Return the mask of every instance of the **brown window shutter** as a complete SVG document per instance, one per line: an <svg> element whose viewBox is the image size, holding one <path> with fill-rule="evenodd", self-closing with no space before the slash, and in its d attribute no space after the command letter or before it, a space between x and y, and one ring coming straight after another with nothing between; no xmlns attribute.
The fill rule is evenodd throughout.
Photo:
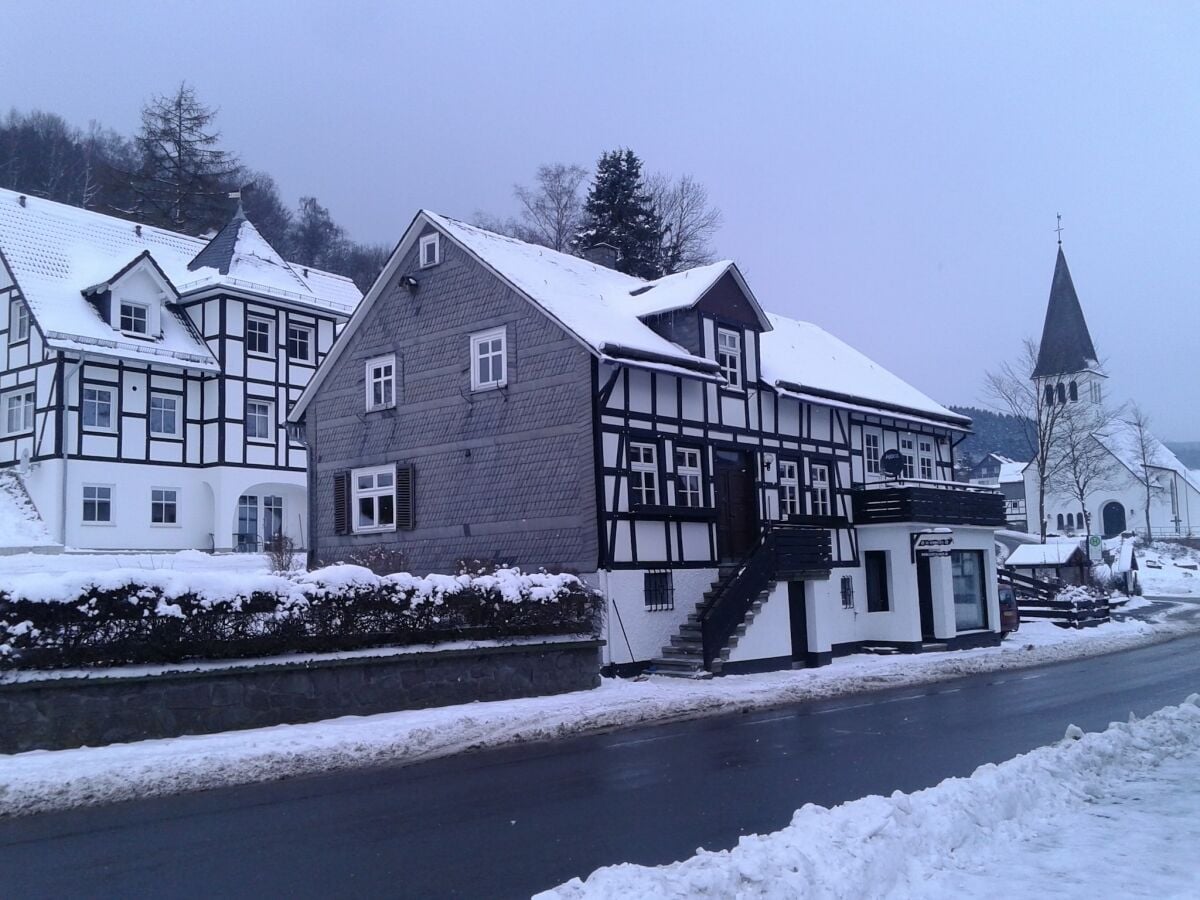
<svg viewBox="0 0 1200 900"><path fill-rule="evenodd" d="M402 464L397 466L396 475L396 524L398 528L412 529L415 524L414 495L414 467L410 464Z"/></svg>
<svg viewBox="0 0 1200 900"><path fill-rule="evenodd" d="M349 533L350 529L350 516L349 503L350 495L349 486L350 472L345 471L336 473L333 480L334 528L335 533L341 535Z"/></svg>

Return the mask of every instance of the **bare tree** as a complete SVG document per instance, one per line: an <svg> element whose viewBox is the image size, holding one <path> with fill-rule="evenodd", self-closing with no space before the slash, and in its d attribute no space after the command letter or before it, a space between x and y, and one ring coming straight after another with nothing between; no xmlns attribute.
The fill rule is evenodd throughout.
<svg viewBox="0 0 1200 900"><path fill-rule="evenodd" d="M661 264L664 274L671 274L711 262L714 257L710 242L723 221L721 211L710 205L707 189L690 175L683 175L675 181L661 172L647 179L647 189L662 225Z"/></svg>
<svg viewBox="0 0 1200 900"><path fill-rule="evenodd" d="M1047 535L1047 524L1045 512L1045 496L1062 463L1062 457L1056 450L1056 442L1063 427L1063 420L1069 415L1067 402L1056 402L1056 391L1045 391L1043 383L1032 379L1038 356L1038 342L1028 338L1023 341L1021 354L1013 361L1005 361L998 370L985 374L985 392L995 410L1013 415L1021 422L1037 484L1040 540L1044 543Z"/></svg>
<svg viewBox="0 0 1200 900"><path fill-rule="evenodd" d="M1153 498L1163 491L1163 486L1157 482L1153 469L1163 467L1159 455L1159 443L1150 430L1150 417L1135 403L1130 409L1128 421L1129 433L1132 444L1130 450L1135 462L1134 476L1143 489L1145 501L1144 509L1147 541L1152 540L1151 507Z"/></svg>
<svg viewBox="0 0 1200 900"><path fill-rule="evenodd" d="M581 189L589 174L588 170L577 164L554 163L539 166L532 186L514 185L514 194L520 205L519 238L562 252L569 252L571 240L579 229L583 210L583 197Z"/></svg>
<svg viewBox="0 0 1200 900"><path fill-rule="evenodd" d="M1087 508L1088 500L1097 493L1114 487L1119 476L1120 467L1117 460L1098 438L1112 418L1112 414L1098 404L1070 402L1066 404L1056 404L1060 409L1054 444L1055 459L1048 475L1050 488L1054 493L1069 497L1077 504L1082 512L1086 537L1091 538L1091 515Z"/></svg>

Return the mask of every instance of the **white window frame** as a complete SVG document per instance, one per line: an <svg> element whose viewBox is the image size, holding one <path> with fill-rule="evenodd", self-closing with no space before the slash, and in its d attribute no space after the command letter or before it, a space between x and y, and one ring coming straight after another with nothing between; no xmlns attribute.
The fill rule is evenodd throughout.
<svg viewBox="0 0 1200 900"><path fill-rule="evenodd" d="M812 462L809 469L810 477L810 492L812 500L812 516L832 516L830 473L830 464L821 462ZM824 473L820 478L819 473Z"/></svg>
<svg viewBox="0 0 1200 900"><path fill-rule="evenodd" d="M288 323L286 327L287 332L286 339L286 350L289 360L305 363L313 363L315 359L315 329L311 324L297 323ZM305 335L304 342L307 351L305 355L297 355L292 353L293 341L293 332L301 332Z"/></svg>
<svg viewBox="0 0 1200 900"><path fill-rule="evenodd" d="M150 523L151 527L180 527L178 505L179 489L174 487L151 487L151 502ZM161 505L164 517L164 521L155 521L155 507ZM170 508L173 521L165 521L165 513Z"/></svg>
<svg viewBox="0 0 1200 900"><path fill-rule="evenodd" d="M932 438L918 438L918 471L921 480L931 481L935 479L935 471L934 446Z"/></svg>
<svg viewBox="0 0 1200 900"><path fill-rule="evenodd" d="M247 353L252 356L263 357L273 357L275 349L275 322L273 318L259 314L247 314L244 338ZM250 344L251 322L266 324L266 339L267 347L266 351L253 349Z"/></svg>
<svg viewBox="0 0 1200 900"><path fill-rule="evenodd" d="M117 430L118 405L116 395L117 387L113 386L91 383L84 383L81 388L80 396L79 415L80 427L88 431L112 433ZM109 425L87 424L87 411L89 404L87 395L89 391L107 394L108 400ZM92 404L99 407L98 401L92 400Z"/></svg>
<svg viewBox="0 0 1200 900"><path fill-rule="evenodd" d="M657 446L652 443L630 442L628 452L630 474L629 483L629 501L631 505L653 506L659 504L658 479Z"/></svg>
<svg viewBox="0 0 1200 900"><path fill-rule="evenodd" d="M864 449L865 473L870 474L881 475L882 437L879 433L867 431L864 435Z"/></svg>
<svg viewBox="0 0 1200 900"><path fill-rule="evenodd" d="M676 505L682 507L695 508L704 507L703 483L701 461L701 452L698 448L684 447L675 447L675 475Z"/></svg>
<svg viewBox="0 0 1200 900"><path fill-rule="evenodd" d="M440 252L440 233L431 233L421 237L419 243L419 267L423 269L438 265L441 261ZM428 253L432 247L432 254Z"/></svg>
<svg viewBox="0 0 1200 900"><path fill-rule="evenodd" d="M36 408L36 388L32 385L3 393L4 436L9 436L26 434L33 432ZM15 412L19 418L16 429L12 427L12 417ZM11 404L14 400L18 401L17 405Z"/></svg>
<svg viewBox="0 0 1200 900"><path fill-rule="evenodd" d="M275 404L272 400L258 397L248 397L246 401L244 416L244 430L246 440L261 443L274 443L277 424L275 420L274 411ZM262 405L266 407L267 435L251 434L250 429L251 412L250 407L253 405ZM259 418L256 413L255 418Z"/></svg>
<svg viewBox="0 0 1200 900"><path fill-rule="evenodd" d="M473 391L493 389L507 385L507 326L502 326L471 335L470 340L471 374L471 385ZM480 364L486 356L489 360L489 379L485 380L480 377ZM498 351L492 349L491 345L497 338L501 343ZM499 359L500 371L498 379L494 367L496 359ZM488 351L485 355L481 351L487 344Z"/></svg>
<svg viewBox="0 0 1200 900"><path fill-rule="evenodd" d="M114 486L110 484L82 484L81 489L81 504L80 508L81 524L88 526L114 526L113 515L113 492ZM96 504L95 512L99 512L99 503L108 503L108 517L104 519L95 518L91 519L86 518L87 506L89 502ZM88 491L95 491L95 495L89 498ZM99 496L101 491L105 492L106 496Z"/></svg>
<svg viewBox="0 0 1200 900"><path fill-rule="evenodd" d="M393 354L368 360L365 364L365 404L367 412L396 407L396 356ZM387 393L381 402L375 402L375 389L376 385L387 388ZM385 367L390 367L390 373L385 376L381 372Z"/></svg>
<svg viewBox="0 0 1200 900"><path fill-rule="evenodd" d="M179 395L160 392L151 392L149 399L147 411L147 423L151 437L166 438L181 438L180 413L181 399ZM168 431L160 429L156 430L154 426L155 412L154 406L156 401L168 401L172 404L171 413L171 420L172 430Z"/></svg>
<svg viewBox="0 0 1200 900"><path fill-rule="evenodd" d="M916 464L915 440L911 435L899 437L899 446L903 461L902 479L911 479L915 478Z"/></svg>
<svg viewBox="0 0 1200 900"><path fill-rule="evenodd" d="M798 515L802 512L800 490L799 463L794 460L780 460L778 464L779 486L779 507L781 516Z"/></svg>
<svg viewBox="0 0 1200 900"><path fill-rule="evenodd" d="M741 360L742 356L742 336L739 332L732 329L718 327L716 334L717 347L716 352L716 358L721 371L728 383L728 387L741 390L742 386Z"/></svg>
<svg viewBox="0 0 1200 900"><path fill-rule="evenodd" d="M9 345L23 343L29 339L31 330L31 318L28 306L21 300L15 299L10 302L9 329Z"/></svg>
<svg viewBox="0 0 1200 900"><path fill-rule="evenodd" d="M118 323L118 330L127 335L146 337L151 335L151 310L148 304L126 299L118 299L117 319ZM145 330L139 330L135 328L127 328L125 324L127 307L132 311L140 310L143 315ZM128 317L131 322L136 322L137 316L132 314Z"/></svg>
<svg viewBox="0 0 1200 900"><path fill-rule="evenodd" d="M372 533L396 531L396 466L392 464L351 470L352 528L353 533ZM372 525L360 525L360 500L373 500ZM378 499L391 495L391 522L381 521L381 511ZM360 487L361 478L369 478L373 483L366 487ZM382 475L388 476L390 482L382 485L378 483Z"/></svg>

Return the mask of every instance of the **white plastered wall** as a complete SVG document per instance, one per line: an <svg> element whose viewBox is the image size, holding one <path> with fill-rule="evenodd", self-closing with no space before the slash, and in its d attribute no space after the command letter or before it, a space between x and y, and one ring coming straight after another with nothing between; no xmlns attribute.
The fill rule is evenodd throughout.
<svg viewBox="0 0 1200 900"><path fill-rule="evenodd" d="M696 607L717 576L717 568L672 569L674 592L674 610L647 611L644 599L644 571L640 569L592 573L584 576L585 581L605 594L607 601L606 609L604 661L606 665L645 661L661 656L662 649Z"/></svg>

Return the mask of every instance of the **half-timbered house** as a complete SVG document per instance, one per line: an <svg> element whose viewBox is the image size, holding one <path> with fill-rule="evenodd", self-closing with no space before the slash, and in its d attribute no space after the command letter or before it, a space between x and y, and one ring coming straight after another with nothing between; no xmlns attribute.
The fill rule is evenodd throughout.
<svg viewBox="0 0 1200 900"><path fill-rule="evenodd" d="M695 672L821 663L835 653L875 644L911 650L998 640L992 530L1005 522L999 493L952 482L954 447L970 424L815 325L765 312L736 265L726 260L647 283L592 261L533 246L425 211L419 213L291 416L304 427L310 452L311 553L328 561L377 545L400 551L413 571L448 571L465 559L562 568L581 573L608 597L607 658L612 666Z"/></svg>
<svg viewBox="0 0 1200 900"><path fill-rule="evenodd" d="M286 429L286 415L334 342L336 327L346 322L362 295L349 279L285 262L238 209L226 226L210 240L196 238L12 192L0 190L0 466L16 471L53 536L66 546L111 549L253 549L280 533L305 544L306 451Z"/></svg>

